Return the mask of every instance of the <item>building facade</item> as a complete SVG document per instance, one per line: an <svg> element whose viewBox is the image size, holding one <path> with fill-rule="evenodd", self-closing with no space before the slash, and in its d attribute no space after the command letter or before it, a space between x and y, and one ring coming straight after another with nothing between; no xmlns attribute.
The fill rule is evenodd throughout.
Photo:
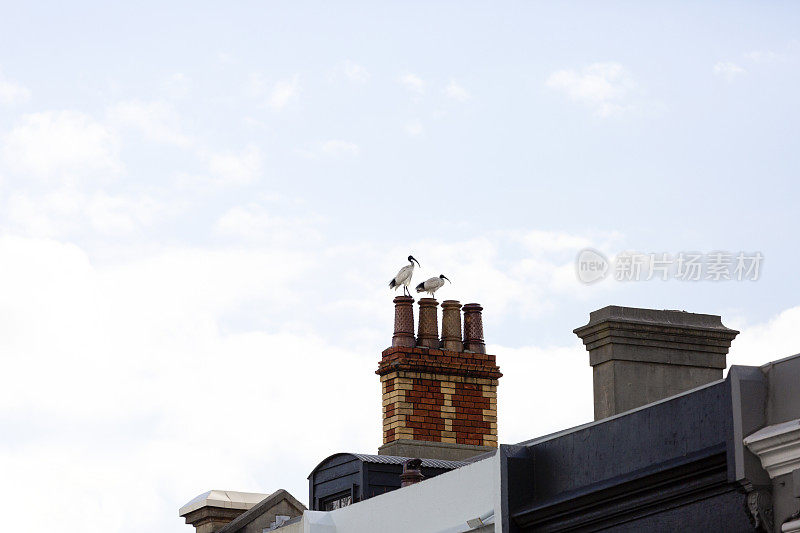
<svg viewBox="0 0 800 533"><path fill-rule="evenodd" d="M327 459L309 476L311 508L275 529L287 533L373 532L506 532L607 531L800 532L800 355L768 363L760 367L732 366L723 377L728 348L738 332L725 327L718 316L611 306L591 313L589 323L575 330L586 346L594 373L595 422L514 444L498 444L484 436L496 434L496 423L470 426L484 432L479 445L469 432L450 431L458 421L487 422L486 417L496 417L496 401L489 406L464 391L480 391L480 398L495 398L500 374L494 357L484 357L480 308L466 306L464 336L459 323L458 345L451 344L456 337L443 321L442 336L434 338L437 325L431 326L431 302L421 304L418 336L413 335L413 306L397 298L393 346L383 352L379 367L384 398L382 462L395 465L394 470L378 467L381 476L398 475L379 491L366 492L370 457L344 453ZM321 467L334 458L334 469L350 463L341 473L351 486L357 478L362 488L351 488L351 497L326 508L315 489ZM448 466L416 484L399 488L400 465L409 458L386 454L387 447ZM469 388L454 387L456 375L478 381Z"/></svg>

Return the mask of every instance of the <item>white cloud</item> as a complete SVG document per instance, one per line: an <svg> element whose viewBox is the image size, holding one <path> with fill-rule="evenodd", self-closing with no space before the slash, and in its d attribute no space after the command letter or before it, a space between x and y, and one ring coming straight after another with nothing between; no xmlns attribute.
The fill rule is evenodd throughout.
<svg viewBox="0 0 800 533"><path fill-rule="evenodd" d="M800 341L796 333L800 330L800 306L785 310L763 324L728 324L728 326L742 331L732 343L728 360L729 365L734 364L759 366L768 362L800 353Z"/></svg>
<svg viewBox="0 0 800 533"><path fill-rule="evenodd" d="M732 62L717 62L713 68L713 73L724 78L728 81L732 81L737 77L745 73L745 69Z"/></svg>
<svg viewBox="0 0 800 533"><path fill-rule="evenodd" d="M27 102L30 98L30 91L23 85L15 81L3 78L0 72L0 105L10 106Z"/></svg>
<svg viewBox="0 0 800 533"><path fill-rule="evenodd" d="M252 98L264 98L268 91L268 83L264 76L254 72L249 74L248 78L244 86L244 91L246 95Z"/></svg>
<svg viewBox="0 0 800 533"><path fill-rule="evenodd" d="M188 76L180 72L176 72L168 78L164 84L164 91L167 97L175 99L180 99L185 97L189 94L191 83L191 81Z"/></svg>
<svg viewBox="0 0 800 533"><path fill-rule="evenodd" d="M208 162L210 172L216 177L216 181L223 184L242 185L256 181L262 174L262 153L255 145L249 145L239 153L233 152L209 152L205 154Z"/></svg>
<svg viewBox="0 0 800 533"><path fill-rule="evenodd" d="M107 114L110 121L121 126L129 126L138 130L148 139L156 142L176 145L185 147L191 144L191 140L180 131L180 120L178 115L169 104L159 101L145 102L137 100L131 100L117 103L109 108Z"/></svg>
<svg viewBox="0 0 800 533"><path fill-rule="evenodd" d="M3 527L46 532L56 520L67 520L87 532L165 531L177 526L176 508L212 485L245 490L274 490L274 482L303 499L308 460L325 457L333 449L370 449L379 438L379 395L373 373L366 371L354 379L353 369L373 366L375 355L339 349L314 334L292 332L279 312L269 318L276 321L270 332L230 331L218 326L227 313L256 300L276 309L293 300L310 265L300 258L277 251L260 252L176 250L144 256L126 265L97 267L79 247L52 242L2 237L0 241L0 316L0 356L7 378L0 389L0 414L4 437L0 450L0 468L5 476L0 498L19 510L30 504L21 495L34 493L52 500L46 510L7 519ZM347 412L306 424L324 409L309 389L355 406ZM267 417L262 424L251 424L264 405L291 404L292 416ZM211 420L225 420L224 440ZM376 423L365 426L358 421L375 418ZM130 514L132 507L148 511Z"/></svg>
<svg viewBox="0 0 800 533"><path fill-rule="evenodd" d="M343 69L344 73L348 80L354 83L365 83L370 79L370 74L366 68L349 60L345 62Z"/></svg>
<svg viewBox="0 0 800 533"><path fill-rule="evenodd" d="M586 236L557 232L538 230L529 230L517 234L511 233L513 239L515 238L524 245L527 251L537 255L550 252L560 252L566 250L576 251L591 246L598 246L596 241ZM603 240L607 240L609 236L603 236Z"/></svg>
<svg viewBox="0 0 800 533"><path fill-rule="evenodd" d="M218 51L215 55L216 60L224 64L232 64L237 61L233 55L223 51Z"/></svg>
<svg viewBox="0 0 800 533"><path fill-rule="evenodd" d="M356 156L360 153L360 149L358 145L352 142L341 140L328 140L322 144L322 152L331 156Z"/></svg>
<svg viewBox="0 0 800 533"><path fill-rule="evenodd" d="M115 174L122 167L118 158L118 143L116 137L102 124L97 122L87 115L76 111L52 111L25 115L3 139L3 159L10 168L27 177L32 176L70 181L82 181L91 176Z"/></svg>
<svg viewBox="0 0 800 533"><path fill-rule="evenodd" d="M768 50L754 50L744 54L744 58L755 63L777 63L785 60L786 56L783 54Z"/></svg>
<svg viewBox="0 0 800 533"><path fill-rule="evenodd" d="M280 110L284 108L296 97L299 92L299 84L296 76L286 80L281 80L275 83L272 88L268 98L268 106L274 110Z"/></svg>
<svg viewBox="0 0 800 533"><path fill-rule="evenodd" d="M100 191L89 194L70 189L64 189L37 196L20 193L12 194L5 203L4 213L7 227L21 234L42 237L58 237L89 232L102 235L125 235L153 225L167 210L161 202L146 196L133 196L111 195ZM173 206L171 212L176 210L178 206Z"/></svg>
<svg viewBox="0 0 800 533"><path fill-rule="evenodd" d="M405 132L410 136L421 136L424 132L424 127L422 123L419 119L412 119L407 121L404 127Z"/></svg>
<svg viewBox="0 0 800 533"><path fill-rule="evenodd" d="M279 111L287 107L298 95L300 90L299 83L299 77L296 75L290 78L279 80L271 84L268 81L264 76L258 73L251 73L245 87L245 93L250 97L263 101L263 105L274 111Z"/></svg>
<svg viewBox="0 0 800 533"><path fill-rule="evenodd" d="M425 90L426 83L422 79L416 75L412 73L404 73L399 79L400 81L408 90L417 94L423 94Z"/></svg>
<svg viewBox="0 0 800 533"><path fill-rule="evenodd" d="M471 96L467 89L457 83L453 80L451 80L444 90L445 95L449 98L456 101L460 102L464 102L470 99Z"/></svg>
<svg viewBox="0 0 800 533"><path fill-rule="evenodd" d="M233 207L223 214L215 223L214 230L218 235L237 238L250 241L261 241L284 245L297 245L306 246L310 243L321 241L320 233L317 228L318 218L311 216L287 216L279 214L277 208L270 209L262 205L253 203L247 205Z"/></svg>
<svg viewBox="0 0 800 533"><path fill-rule="evenodd" d="M639 90L638 84L632 76L621 64L612 62L594 63L580 70L566 69L553 72L546 81L546 85L551 88L562 92L573 100L581 103L593 109L595 114L601 117L608 117L632 110L640 105L634 102L633 98Z"/></svg>
<svg viewBox="0 0 800 533"><path fill-rule="evenodd" d="M529 346L517 348L488 344L487 351L495 355L503 373L498 390L498 423L500 443L516 443L593 421L593 386L592 369L589 363L589 355L577 338L571 346ZM558 405L558 409L542 409L546 405ZM536 416L529 416L535 412Z"/></svg>
<svg viewBox="0 0 800 533"><path fill-rule="evenodd" d="M318 154L315 150L311 150L303 148L297 148L293 150L294 154L304 159L312 160L317 158Z"/></svg>

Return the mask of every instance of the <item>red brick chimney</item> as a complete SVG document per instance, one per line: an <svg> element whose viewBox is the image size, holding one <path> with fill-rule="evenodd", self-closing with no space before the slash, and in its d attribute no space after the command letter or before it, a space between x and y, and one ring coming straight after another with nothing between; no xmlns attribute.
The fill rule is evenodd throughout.
<svg viewBox="0 0 800 533"><path fill-rule="evenodd" d="M501 374L494 355L485 354L481 306L473 303L464 305L464 329L462 337L460 303L451 299L443 303L442 333L440 342L438 327L438 302L432 298L421 298L417 339L413 338L413 300L408 297L395 297L395 329L391 347L383 351L377 374L381 377L383 397L383 421L384 439L379 454L456 460L476 455L497 447L497 385Z"/></svg>

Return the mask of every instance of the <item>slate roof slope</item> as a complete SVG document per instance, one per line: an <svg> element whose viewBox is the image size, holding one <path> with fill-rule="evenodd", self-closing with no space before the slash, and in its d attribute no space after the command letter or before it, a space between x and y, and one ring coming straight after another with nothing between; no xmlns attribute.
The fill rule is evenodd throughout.
<svg viewBox="0 0 800 533"><path fill-rule="evenodd" d="M262 515L266 511L284 499L288 500L295 507L302 511L308 509L287 491L283 489L279 489L268 496L253 507L220 529L217 533L234 533Z"/></svg>

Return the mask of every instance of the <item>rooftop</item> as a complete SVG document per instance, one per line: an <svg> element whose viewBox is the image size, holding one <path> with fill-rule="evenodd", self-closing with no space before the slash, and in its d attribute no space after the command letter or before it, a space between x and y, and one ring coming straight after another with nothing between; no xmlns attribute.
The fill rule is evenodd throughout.
<svg viewBox="0 0 800 533"><path fill-rule="evenodd" d="M215 490L210 490L195 497L179 509L179 516L184 516L191 512L203 507L216 507L247 510L251 508L261 501L269 496L269 494L242 492L237 491Z"/></svg>

